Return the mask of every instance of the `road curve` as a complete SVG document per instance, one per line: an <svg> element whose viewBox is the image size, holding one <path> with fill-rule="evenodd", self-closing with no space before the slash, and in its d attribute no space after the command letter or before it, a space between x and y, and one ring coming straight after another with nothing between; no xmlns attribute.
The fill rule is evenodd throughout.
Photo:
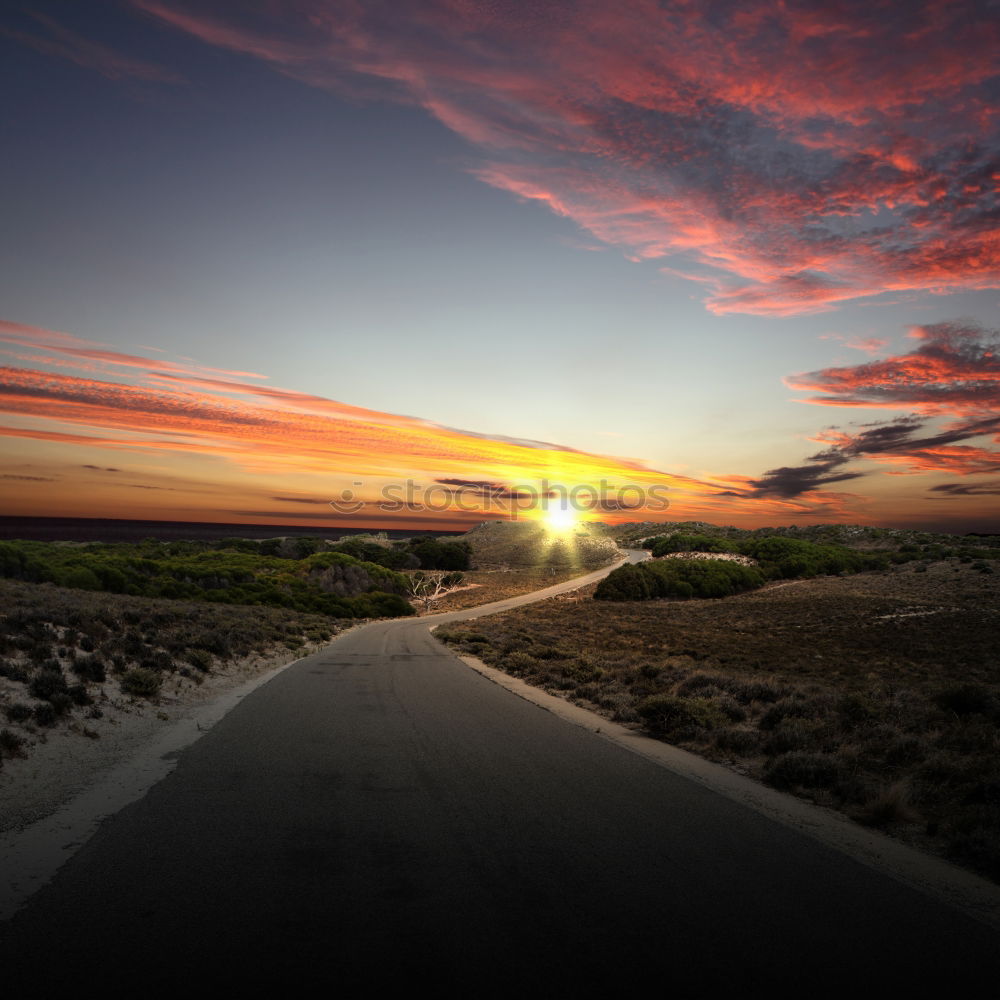
<svg viewBox="0 0 1000 1000"><path fill-rule="evenodd" d="M539 595L526 595L489 606L422 618L376 622L348 633L283 672L246 699L181 756L173 773L108 821L0 933L2 982L36 992L89 984L101 989L330 988L355 997L391 989L458 997L523 996L655 989L693 996L764 989L824 996L859 990L970 989L978 978L1000 973L997 932L759 814L596 737L509 693L466 667L430 635L427 627L528 603ZM548 589L556 594L581 585L579 580Z"/></svg>

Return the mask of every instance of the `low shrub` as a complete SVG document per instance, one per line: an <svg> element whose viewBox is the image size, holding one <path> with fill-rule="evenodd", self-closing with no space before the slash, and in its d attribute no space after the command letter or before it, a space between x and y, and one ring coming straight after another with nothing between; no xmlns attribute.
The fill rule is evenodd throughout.
<svg viewBox="0 0 1000 1000"><path fill-rule="evenodd" d="M690 675L675 687L675 694L683 696L691 695L698 691L702 691L713 688L718 689L721 683L725 683L724 679L717 675L698 672Z"/></svg>
<svg viewBox="0 0 1000 1000"><path fill-rule="evenodd" d="M760 736L757 731L732 727L727 727L716 732L713 738L714 745L721 751L747 756L754 754L760 747Z"/></svg>
<svg viewBox="0 0 1000 1000"><path fill-rule="evenodd" d="M205 673L210 672L214 659L211 653L203 649L192 649L187 652L186 657L188 662L197 669Z"/></svg>
<svg viewBox="0 0 1000 1000"><path fill-rule="evenodd" d="M837 778L837 765L835 759L828 755L804 751L791 751L780 756L769 763L765 769L763 777L766 782L779 789L808 788L829 788Z"/></svg>
<svg viewBox="0 0 1000 1000"><path fill-rule="evenodd" d="M5 677L11 680L24 683L28 681L29 675L23 668L16 664L5 661L0 661L0 677Z"/></svg>
<svg viewBox="0 0 1000 1000"><path fill-rule="evenodd" d="M80 683L69 686L67 693L72 702L77 705L83 706L92 704L93 700L87 691L86 687L83 683Z"/></svg>
<svg viewBox="0 0 1000 1000"><path fill-rule="evenodd" d="M33 708L33 715L36 722L40 725L48 727L55 724L57 717L57 713L53 705L48 702L44 701L36 704Z"/></svg>
<svg viewBox="0 0 1000 1000"><path fill-rule="evenodd" d="M23 737L7 729L2 729L0 732L0 756L9 758L25 756L23 746L24 748L25 741Z"/></svg>
<svg viewBox="0 0 1000 1000"><path fill-rule="evenodd" d="M124 692L133 696L149 698L155 697L159 692L161 684L161 678L157 672L143 667L137 667L126 671L121 678L121 687Z"/></svg>
<svg viewBox="0 0 1000 1000"><path fill-rule="evenodd" d="M764 712L759 721L759 728L763 731L775 730L785 719L793 718L804 719L823 719L829 715L833 702L832 698L820 696L809 697L801 696L797 697L787 696L774 703Z"/></svg>
<svg viewBox="0 0 1000 1000"><path fill-rule="evenodd" d="M880 788L871 795L861 808L853 812L854 818L864 825L881 828L897 823L913 823L920 817L910 804L908 787L905 781L899 781L885 787Z"/></svg>
<svg viewBox="0 0 1000 1000"><path fill-rule="evenodd" d="M730 692L742 703L749 704L753 702L774 703L787 696L789 689L786 685L760 678L731 678L729 686Z"/></svg>
<svg viewBox="0 0 1000 1000"><path fill-rule="evenodd" d="M104 682L106 678L105 662L99 657L94 655L77 658L72 665L71 670L84 681L98 683Z"/></svg>
<svg viewBox="0 0 1000 1000"><path fill-rule="evenodd" d="M779 755L799 750L814 748L822 731L822 723L802 717L786 717L772 729L763 742L763 750L770 755Z"/></svg>
<svg viewBox="0 0 1000 1000"><path fill-rule="evenodd" d="M726 726L728 721L724 713L710 700L699 698L683 698L661 694L648 697L636 706L636 712L644 720L649 731L655 735L680 739L690 739L704 732Z"/></svg>
<svg viewBox="0 0 1000 1000"><path fill-rule="evenodd" d="M29 640L30 645L27 651L30 660L35 663L40 663L51 658L54 653L54 648L52 643L44 640Z"/></svg>
<svg viewBox="0 0 1000 1000"><path fill-rule="evenodd" d="M502 668L507 671L513 674L520 674L535 670L539 667L539 662L534 656L522 651L516 651L508 654L499 661Z"/></svg>
<svg viewBox="0 0 1000 1000"><path fill-rule="evenodd" d="M29 693L36 698L51 701L54 695L67 693L68 687L66 680L60 669L44 668L38 670L32 675L29 685Z"/></svg>
<svg viewBox="0 0 1000 1000"><path fill-rule="evenodd" d="M65 693L61 692L57 692L50 697L49 701L58 716L70 713L75 702L67 689Z"/></svg>
<svg viewBox="0 0 1000 1000"><path fill-rule="evenodd" d="M745 708L730 694L723 692L712 698L713 702L718 708L727 718L731 722L744 722L747 718L748 714Z"/></svg>
<svg viewBox="0 0 1000 1000"><path fill-rule="evenodd" d="M32 717L33 709L31 705L23 702L15 702L5 707L5 713L9 721L14 722L22 722Z"/></svg>
<svg viewBox="0 0 1000 1000"><path fill-rule="evenodd" d="M568 659L573 657L574 653L549 645L538 645L531 648L531 655L537 659L544 660L553 660ZM485 637L481 637L481 641L488 641Z"/></svg>

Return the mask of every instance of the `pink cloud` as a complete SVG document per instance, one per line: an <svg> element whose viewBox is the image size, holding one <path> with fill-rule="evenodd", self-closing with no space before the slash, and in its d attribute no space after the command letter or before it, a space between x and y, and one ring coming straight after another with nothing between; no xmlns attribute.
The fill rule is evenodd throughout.
<svg viewBox="0 0 1000 1000"><path fill-rule="evenodd" d="M662 259L668 273L690 275L704 291L710 311L786 315L829 311L849 300L908 291L935 293L1000 287L1000 237L995 226L1000 156L994 93L1000 30L989 3L826 2L751 0L745 3L640 0L619 5L579 0L555 8L440 0L411 5L350 0L309 0L289 8L260 0L244 3L132 0L144 12L206 43L248 54L305 83L420 105L480 150L484 160L472 169L482 181L545 206L635 260Z"/></svg>
<svg viewBox="0 0 1000 1000"><path fill-rule="evenodd" d="M873 337L862 337L858 336L848 337L835 333L819 334L819 340L835 340L841 342L848 348L870 354L875 354L887 347L889 343L888 339Z"/></svg>
<svg viewBox="0 0 1000 1000"><path fill-rule="evenodd" d="M852 338L845 341L845 346L855 350L870 354L875 354L884 349L890 342L885 339L872 337L870 338Z"/></svg>

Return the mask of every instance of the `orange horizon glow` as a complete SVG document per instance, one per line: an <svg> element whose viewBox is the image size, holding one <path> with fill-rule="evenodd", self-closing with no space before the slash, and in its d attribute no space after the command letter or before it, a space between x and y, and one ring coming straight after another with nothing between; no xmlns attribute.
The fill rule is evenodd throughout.
<svg viewBox="0 0 1000 1000"><path fill-rule="evenodd" d="M713 520L748 528L799 520L875 523L918 517L920 504L886 514L884 488L868 495L825 488L822 476L813 487L786 494L767 487L767 480L727 473L707 480L663 472L629 459L583 451L551 443L461 432L420 418L381 412L314 395L246 381L247 373L186 366L103 349L71 336L0 321L0 338L46 351L65 365L86 363L85 374L9 366L0 368L0 434L7 442L4 513L25 516L62 516L266 524L459 530L496 517L546 518L560 495L573 491L575 519L607 522ZM992 469L997 453L944 438L927 440L907 454L869 454L888 474L938 472L963 475ZM908 362L908 357L789 379L796 388L836 390L863 387L866 372L882 379ZM828 430L815 439L847 453L866 436ZM968 380L968 366L953 372L938 358L932 367L936 377ZM349 494L347 507L331 505ZM967 414L960 398L954 413Z"/></svg>

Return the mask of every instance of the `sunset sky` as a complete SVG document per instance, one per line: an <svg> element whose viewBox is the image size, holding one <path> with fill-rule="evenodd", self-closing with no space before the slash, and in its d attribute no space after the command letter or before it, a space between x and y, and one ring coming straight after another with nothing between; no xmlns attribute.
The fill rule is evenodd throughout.
<svg viewBox="0 0 1000 1000"><path fill-rule="evenodd" d="M871 0L514 2L510 0L104 0L98 3L23 1L0 13L3 227L0 261L0 467L4 514L454 529L555 484L607 490L602 519L702 520L747 526L835 521L956 531L1000 531L1000 22L994 2ZM385 511L380 497L408 480L434 508ZM622 510L654 485L669 497L669 509Z"/></svg>

